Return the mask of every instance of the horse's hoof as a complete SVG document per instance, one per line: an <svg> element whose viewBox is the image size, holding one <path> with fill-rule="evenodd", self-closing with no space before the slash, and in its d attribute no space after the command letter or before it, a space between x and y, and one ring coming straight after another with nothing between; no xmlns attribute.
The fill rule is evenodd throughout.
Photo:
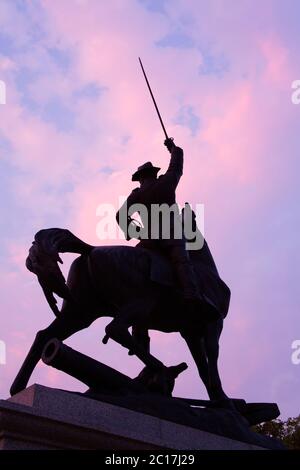
<svg viewBox="0 0 300 470"><path fill-rule="evenodd" d="M109 339L109 335L106 334L103 338L102 341L103 344L107 344Z"/></svg>
<svg viewBox="0 0 300 470"><path fill-rule="evenodd" d="M26 388L17 384L13 384L10 389L10 395L13 396L22 391Z"/></svg>
<svg viewBox="0 0 300 470"><path fill-rule="evenodd" d="M124 347L128 347L128 339L130 340L131 337L126 329L125 330L113 321L114 322L112 322L106 326L105 330L106 334L103 340L107 341L103 344L106 344L109 338L110 338L115 341L122 345Z"/></svg>

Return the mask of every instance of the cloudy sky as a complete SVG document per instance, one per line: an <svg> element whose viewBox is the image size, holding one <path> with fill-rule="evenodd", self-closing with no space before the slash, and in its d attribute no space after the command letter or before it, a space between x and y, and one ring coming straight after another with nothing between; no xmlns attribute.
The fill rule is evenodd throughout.
<svg viewBox="0 0 300 470"><path fill-rule="evenodd" d="M0 79L6 83L6 105L0 105L0 160L1 188L0 277L1 295L0 340L6 343L6 365L0 365L0 397L6 398L11 383L37 331L52 322L52 315L34 277L23 267L27 252L36 230L53 226L67 228L91 244L127 243L119 240L102 241L97 238L97 207L103 203L118 204L119 197L135 188L129 178L137 166L149 160L165 169L169 155L163 145L163 136L138 65L137 56L142 57L170 134L185 151L185 171L178 190L178 202L204 203L205 207L205 233L221 275L232 291L232 299L221 342L220 367L225 389L230 396L255 401L277 401L284 417L299 415L300 365L291 364L292 342L300 338L299 295L299 149L300 107L291 103L291 82L300 78L299 27L300 6L298 0L263 0L259 3L247 0L18 0L0 0ZM134 377L142 364L111 341L105 347L101 341L106 320L102 319L66 342L72 346ZM186 360L190 368L177 380L176 395L202 398L206 395L188 351L179 336L154 333L152 337L152 352L170 365ZM39 363L31 380L48 386L84 390L81 384ZM72 258L67 254L65 271Z"/></svg>

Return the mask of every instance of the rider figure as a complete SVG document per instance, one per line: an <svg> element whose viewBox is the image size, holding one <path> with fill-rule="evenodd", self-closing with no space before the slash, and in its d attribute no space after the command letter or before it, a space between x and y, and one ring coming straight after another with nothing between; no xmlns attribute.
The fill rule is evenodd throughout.
<svg viewBox="0 0 300 470"><path fill-rule="evenodd" d="M176 189L183 172L183 150L175 145L173 139L166 139L165 144L171 154L170 162L166 173L158 177L157 174L160 168L154 167L151 162L148 162L138 168L138 169L132 176L132 181L137 181L141 184L139 188L134 189L117 213L117 221L125 234L127 241L131 238L129 233L132 222L131 215L137 210L130 210L134 204L140 204L146 207L146 217L144 211L138 211L144 227L147 227L148 239L142 239L138 246L153 249L158 249L166 253L172 264L187 307L193 310L201 301L192 264L186 246L185 240L183 236L179 238L175 236L175 225L179 218L179 211L176 201ZM151 239L151 228L153 228L153 217L151 217L151 208L154 204L159 205L163 204L177 209L177 211L170 211L170 235L168 239L163 239L161 227L159 229L159 235L155 239Z"/></svg>

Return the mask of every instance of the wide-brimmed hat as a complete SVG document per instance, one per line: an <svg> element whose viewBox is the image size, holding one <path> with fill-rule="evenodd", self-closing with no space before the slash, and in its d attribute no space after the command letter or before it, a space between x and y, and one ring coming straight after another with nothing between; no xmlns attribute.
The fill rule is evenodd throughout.
<svg viewBox="0 0 300 470"><path fill-rule="evenodd" d="M132 176L132 181L139 181L142 174L146 172L152 172L156 174L160 169L160 168L153 166L154 165L150 162L147 162L142 165L138 167L138 169Z"/></svg>

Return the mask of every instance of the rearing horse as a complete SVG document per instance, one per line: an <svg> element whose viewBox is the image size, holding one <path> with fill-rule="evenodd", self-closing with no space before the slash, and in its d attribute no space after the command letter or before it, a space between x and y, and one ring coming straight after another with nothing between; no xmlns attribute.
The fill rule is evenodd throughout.
<svg viewBox="0 0 300 470"><path fill-rule="evenodd" d="M211 400L229 400L223 389L218 370L219 339L223 326L223 319L228 312L230 297L230 290L220 278L206 241L200 250L190 252L200 289L205 301L202 308L206 310L193 315L184 313L184 303L180 293L176 288L168 261L164 256L139 247L114 246L94 247L83 242L66 229L46 229L37 233L26 262L28 269L36 274L49 304L57 318L45 329L38 332L27 356L10 390L12 395L25 388L47 342L54 337L63 341L75 333L90 326L97 318L106 316L114 318L106 328L106 339L112 338L138 357L145 365L155 369L164 367L162 363L134 340L128 329L133 326L143 330L156 330L164 332L179 332L186 342ZM61 260L58 253L70 252L81 254L72 263L66 283L57 263ZM54 293L65 299L60 312L57 307ZM206 324L201 321L203 312L207 316L212 315L214 320Z"/></svg>

